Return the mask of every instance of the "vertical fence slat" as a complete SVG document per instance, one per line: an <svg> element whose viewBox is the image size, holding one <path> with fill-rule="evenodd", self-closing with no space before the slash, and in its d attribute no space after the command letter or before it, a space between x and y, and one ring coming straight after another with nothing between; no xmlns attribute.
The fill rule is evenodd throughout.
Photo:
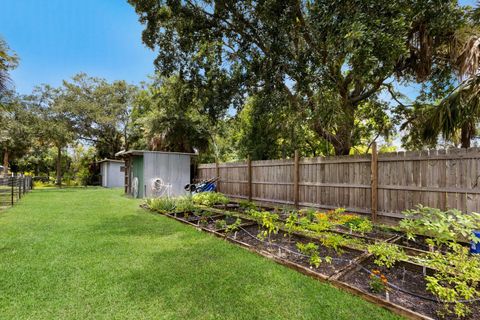
<svg viewBox="0 0 480 320"><path fill-rule="evenodd" d="M378 198L377 196L378 188L378 160L377 145L375 141L372 145L371 166L371 216L373 221L377 221Z"/></svg>
<svg viewBox="0 0 480 320"><path fill-rule="evenodd" d="M295 150L294 161L294 186L293 191L294 189L294 203L295 207L298 207L299 205L299 158L299 154L298 150Z"/></svg>

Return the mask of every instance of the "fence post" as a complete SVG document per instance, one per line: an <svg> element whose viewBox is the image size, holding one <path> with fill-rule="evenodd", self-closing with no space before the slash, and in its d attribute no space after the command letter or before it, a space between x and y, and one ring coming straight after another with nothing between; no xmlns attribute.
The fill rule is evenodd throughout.
<svg viewBox="0 0 480 320"><path fill-rule="evenodd" d="M248 201L252 201L252 168L250 154L247 158L247 191Z"/></svg>
<svg viewBox="0 0 480 320"><path fill-rule="evenodd" d="M216 191L219 192L220 192L220 173L219 162L217 158L215 164L216 173L216 177L218 178L217 182Z"/></svg>
<svg viewBox="0 0 480 320"><path fill-rule="evenodd" d="M377 221L378 198L378 157L377 146L376 142L373 142L372 146L371 165L371 217L373 222Z"/></svg>
<svg viewBox="0 0 480 320"><path fill-rule="evenodd" d="M22 183L22 178L18 178L20 179L17 179L18 183L18 199L21 199L22 193L22 187L21 189Z"/></svg>
<svg viewBox="0 0 480 320"><path fill-rule="evenodd" d="M11 179L11 204L13 207L14 203L14 178L13 176L9 179Z"/></svg>
<svg viewBox="0 0 480 320"><path fill-rule="evenodd" d="M295 150L294 161L294 184L293 188L294 194L294 204L297 209L299 206L299 154L298 150Z"/></svg>

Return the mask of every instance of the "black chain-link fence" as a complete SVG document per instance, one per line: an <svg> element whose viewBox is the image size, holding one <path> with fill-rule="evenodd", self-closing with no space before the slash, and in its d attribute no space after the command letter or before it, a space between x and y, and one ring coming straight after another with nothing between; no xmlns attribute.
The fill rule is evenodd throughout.
<svg viewBox="0 0 480 320"><path fill-rule="evenodd" d="M33 189L32 177L28 176L18 176L16 177L0 177L0 210L13 205L17 202L28 192Z"/></svg>

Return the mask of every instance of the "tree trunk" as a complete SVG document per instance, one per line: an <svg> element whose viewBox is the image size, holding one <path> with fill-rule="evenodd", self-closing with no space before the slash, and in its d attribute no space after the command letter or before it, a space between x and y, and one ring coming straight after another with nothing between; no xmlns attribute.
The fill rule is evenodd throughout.
<svg viewBox="0 0 480 320"><path fill-rule="evenodd" d="M355 106L350 104L345 104L342 108L344 111L345 117L342 123L338 123L339 130L335 134L328 131L323 126L320 122L316 123L314 127L314 130L320 138L322 138L331 143L334 149L335 155L349 155L350 151L353 146L352 138L355 127Z"/></svg>
<svg viewBox="0 0 480 320"><path fill-rule="evenodd" d="M61 171L61 147L59 146L57 146L57 150L56 169L56 185L60 187L61 187L62 174Z"/></svg>
<svg viewBox="0 0 480 320"><path fill-rule="evenodd" d="M472 139L475 134L475 125L473 125L470 123L466 123L462 126L461 131L461 147L464 148L470 148Z"/></svg>
<svg viewBox="0 0 480 320"><path fill-rule="evenodd" d="M6 177L8 176L8 172L9 156L9 152L6 146L4 149L3 159L4 175Z"/></svg>

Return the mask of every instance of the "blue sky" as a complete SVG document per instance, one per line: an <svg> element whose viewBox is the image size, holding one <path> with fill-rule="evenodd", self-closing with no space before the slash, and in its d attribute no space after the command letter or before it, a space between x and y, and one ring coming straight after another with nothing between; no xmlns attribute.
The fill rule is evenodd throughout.
<svg viewBox="0 0 480 320"><path fill-rule="evenodd" d="M21 93L29 93L36 84L45 83L55 85L79 72L85 72L89 75L103 77L110 80L123 79L134 83L138 83L154 72L153 61L156 54L143 45L141 39L142 26L138 21L138 17L133 8L124 0L1 0L0 19L0 34L20 58L19 67L11 73L17 90Z"/></svg>
<svg viewBox="0 0 480 320"><path fill-rule="evenodd" d="M0 19L0 34L20 57L20 66L11 74L19 93L29 93L35 85L46 83L58 86L63 79L67 79L79 72L85 72L92 76L104 77L109 80L124 79L132 83L138 83L154 72L153 61L156 54L144 46L141 41L141 32L143 28L133 8L124 0L1 0ZM461 4L474 4L475 0L460 0Z"/></svg>

